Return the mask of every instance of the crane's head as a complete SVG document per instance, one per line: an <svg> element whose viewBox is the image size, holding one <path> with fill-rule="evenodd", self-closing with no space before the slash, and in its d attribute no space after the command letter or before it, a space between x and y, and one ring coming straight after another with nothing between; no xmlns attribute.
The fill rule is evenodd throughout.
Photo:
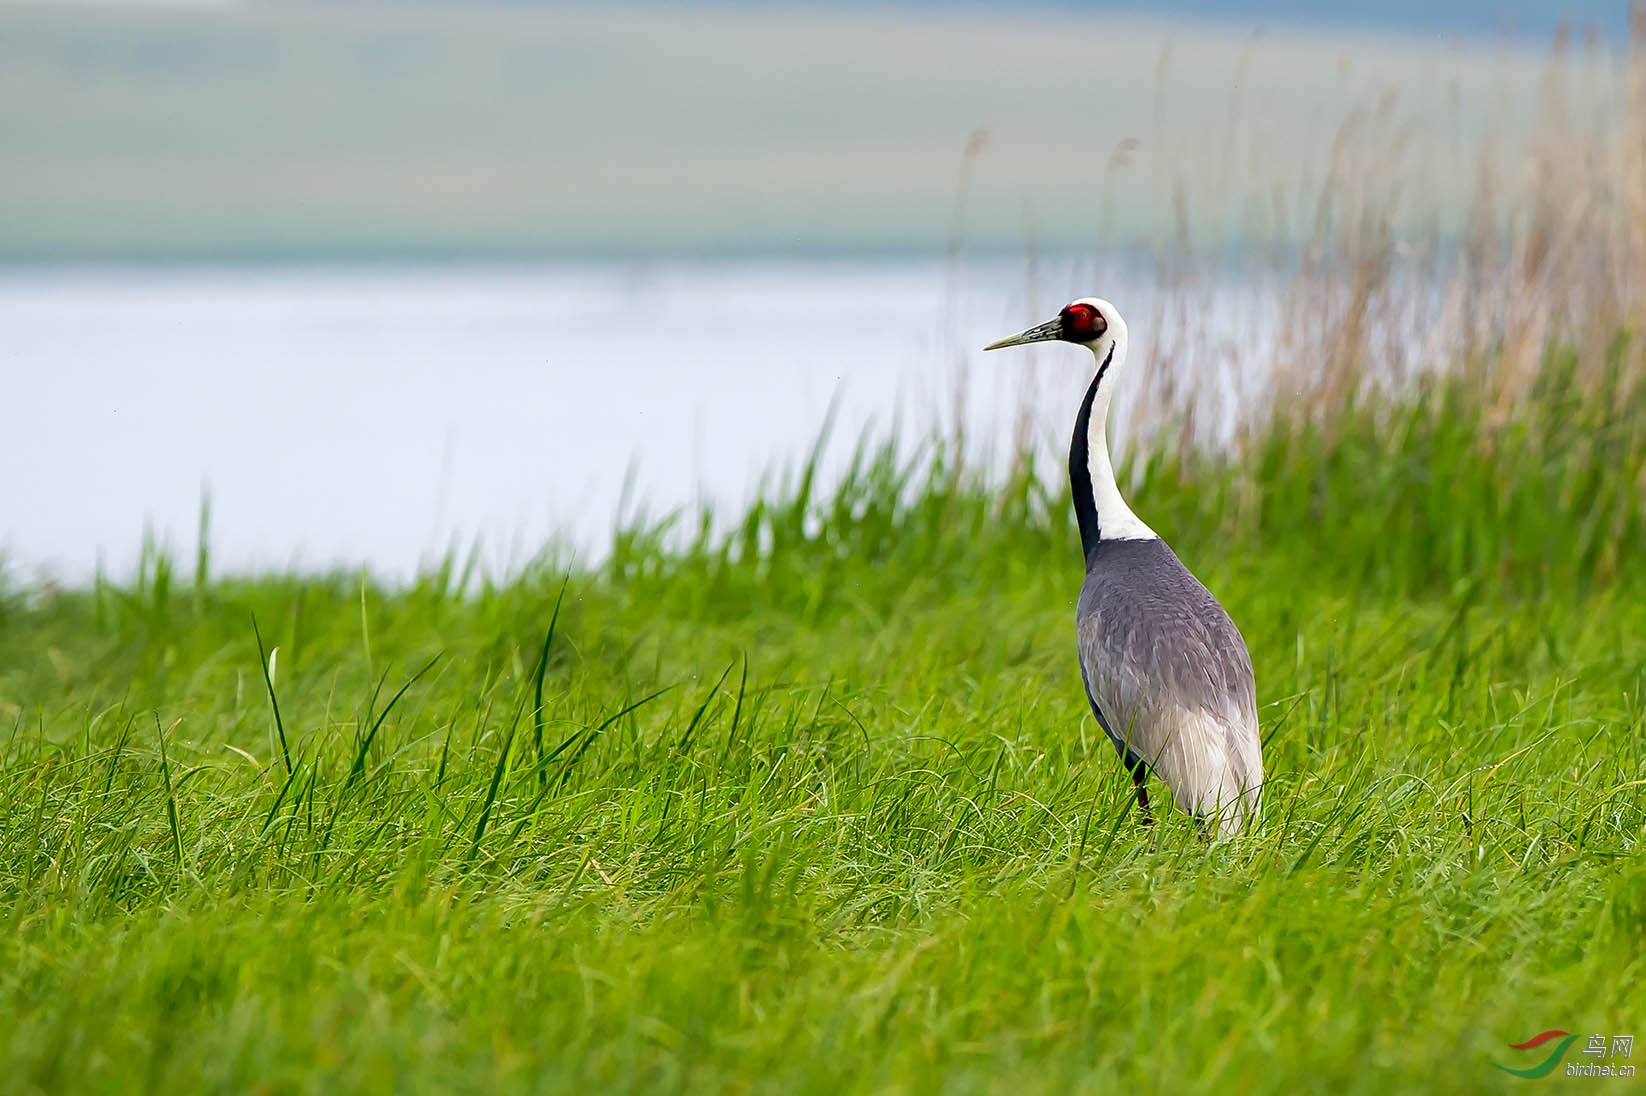
<svg viewBox="0 0 1646 1096"><path fill-rule="evenodd" d="M1083 298L1066 305L1054 319L993 343L983 349L990 350L1047 341L1060 341L1086 346L1102 362L1112 349L1123 355L1127 336L1125 323L1112 303L1098 298Z"/></svg>

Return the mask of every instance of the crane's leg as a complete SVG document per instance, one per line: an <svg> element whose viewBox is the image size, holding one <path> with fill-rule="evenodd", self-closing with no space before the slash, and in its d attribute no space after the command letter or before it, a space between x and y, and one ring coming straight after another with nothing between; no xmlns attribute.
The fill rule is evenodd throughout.
<svg viewBox="0 0 1646 1096"><path fill-rule="evenodd" d="M1141 757L1129 753L1124 762L1132 777L1143 825L1151 826L1153 822L1146 786L1147 768Z"/></svg>

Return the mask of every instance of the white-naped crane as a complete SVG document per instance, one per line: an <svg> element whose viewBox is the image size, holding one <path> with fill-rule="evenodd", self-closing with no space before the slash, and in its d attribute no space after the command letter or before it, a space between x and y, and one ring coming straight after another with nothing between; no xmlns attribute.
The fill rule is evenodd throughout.
<svg viewBox="0 0 1646 1096"><path fill-rule="evenodd" d="M1079 659L1087 696L1097 721L1112 740L1132 778L1144 821L1152 822L1145 779L1151 771L1167 785L1179 807L1215 826L1219 837L1230 837L1256 821L1263 777L1252 662L1241 633L1217 599L1190 573L1169 546L1131 510L1118 488L1107 443L1106 422L1116 381L1127 355L1127 327L1114 305L1102 299L1084 298L1065 306L1055 319L985 347L991 350L1046 341L1083 345L1096 359L1096 371L1077 413L1069 454L1069 475L1085 563L1085 575L1077 605L1076 624Z"/></svg>

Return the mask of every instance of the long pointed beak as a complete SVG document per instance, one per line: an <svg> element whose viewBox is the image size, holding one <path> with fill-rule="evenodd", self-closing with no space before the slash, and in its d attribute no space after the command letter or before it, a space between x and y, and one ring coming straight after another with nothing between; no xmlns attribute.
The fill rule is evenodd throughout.
<svg viewBox="0 0 1646 1096"><path fill-rule="evenodd" d="M1009 337L1000 340L983 347L985 351L1045 341L1059 340L1062 332L1061 318L1051 320Z"/></svg>

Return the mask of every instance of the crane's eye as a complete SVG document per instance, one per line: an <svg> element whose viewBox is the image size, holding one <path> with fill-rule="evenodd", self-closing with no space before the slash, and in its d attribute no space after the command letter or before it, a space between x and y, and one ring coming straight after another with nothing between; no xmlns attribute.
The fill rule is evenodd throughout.
<svg viewBox="0 0 1646 1096"><path fill-rule="evenodd" d="M1091 305L1076 302L1065 307L1060 316L1062 338L1067 341L1080 342L1088 342L1100 336L1106 331L1107 323L1099 311Z"/></svg>

